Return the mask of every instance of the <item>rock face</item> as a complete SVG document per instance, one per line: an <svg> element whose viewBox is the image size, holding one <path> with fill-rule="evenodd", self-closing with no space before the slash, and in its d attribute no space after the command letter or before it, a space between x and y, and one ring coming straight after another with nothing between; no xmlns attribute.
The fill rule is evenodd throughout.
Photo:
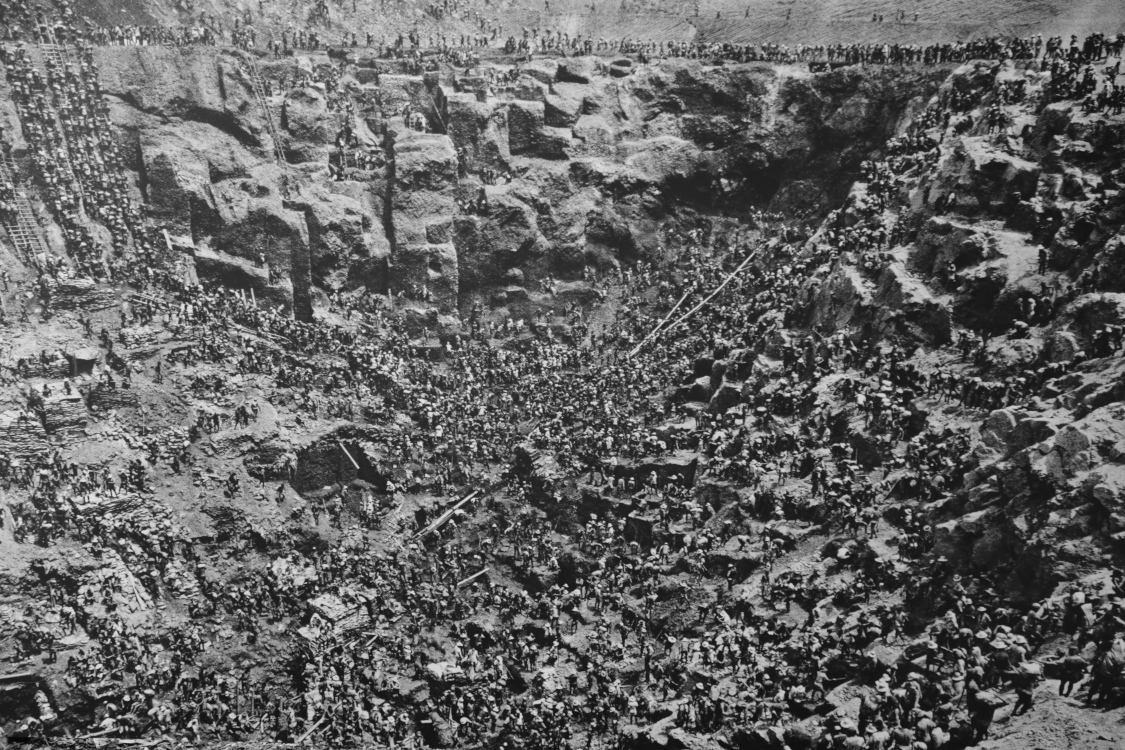
<svg viewBox="0 0 1125 750"><path fill-rule="evenodd" d="M880 276L873 300L878 312L875 317L875 323L878 329L885 333L904 333L914 338L940 345L951 341L952 317L949 307L933 295L928 288L906 272L905 267L899 262L891 262L885 266Z"/></svg>
<svg viewBox="0 0 1125 750"><path fill-rule="evenodd" d="M582 57L526 64L501 96L489 95L483 79L407 75L386 61L362 58L342 81L357 98L378 104L350 118L351 132L383 154L383 167L326 191L323 187L328 156L347 117L329 108L329 94L321 83L272 91L269 104L297 192L282 206L281 176L262 110L250 87L243 58L199 48L111 47L96 50L128 154L135 154L138 182L159 220L204 248L203 273L241 273L223 258L267 258L278 282L271 285L243 272L244 282L308 315L315 289L356 288L424 295L430 272L420 273L419 258L445 257L440 283L443 313L487 291L493 272L520 271L528 283L547 276L576 279L586 266L611 264L657 250L655 229L668 212L666 189L702 205L816 202L842 195L859 165L909 111L911 97L936 88L939 75L920 71L842 71L797 77L763 64L712 69L686 59L642 66ZM466 216L457 207L458 200L485 190L489 209ZM259 62L265 80L291 75L292 62ZM431 133L409 129L399 115L406 110L423 114ZM511 184L484 185L485 170L512 175ZM780 185L802 180L816 189L777 191ZM451 242L457 256L455 277L446 250L434 250Z"/></svg>
<svg viewBox="0 0 1125 750"><path fill-rule="evenodd" d="M175 117L209 124L249 146L257 146L263 137L264 121L255 103L253 92L240 58L230 55L218 55L204 47L162 47L110 46L94 48L95 61L99 68L101 88L105 94L117 98L143 112L165 118Z"/></svg>
<svg viewBox="0 0 1125 750"><path fill-rule="evenodd" d="M461 283L466 290L484 289L495 279L502 278L510 269L518 269L522 275L530 271L544 272L541 262L549 250L549 243L540 230L537 211L529 204L535 197L520 193L508 186L483 187L482 194L487 203L487 209L476 216L463 216L455 218L453 238L459 256Z"/></svg>
<svg viewBox="0 0 1125 750"><path fill-rule="evenodd" d="M931 194L934 199L941 195L947 196L954 193L959 197L958 207L961 212L988 212L991 207L1001 205L1017 196L1021 200L1027 200L1035 195L1040 170L1036 164L995 149L986 137L966 137L960 139L948 152L940 164L934 179L934 190Z"/></svg>
<svg viewBox="0 0 1125 750"><path fill-rule="evenodd" d="M323 162L327 157L329 146L336 134L336 128L340 118L329 111L326 97L323 91L314 87L306 87L289 93L284 102L280 115L280 126L289 137L288 141L290 158L297 162Z"/></svg>
<svg viewBox="0 0 1125 750"><path fill-rule="evenodd" d="M290 205L304 214L308 235L313 283L321 288L349 288L360 287L384 294L387 288L387 265L390 255L390 247L381 219L381 207L374 204L374 198L361 182L331 182L327 188L305 190L299 198L291 201Z"/></svg>
<svg viewBox="0 0 1125 750"><path fill-rule="evenodd" d="M394 164L393 178L387 182L386 215L391 217L387 232L390 242L392 291L407 291L412 295L429 293L442 311L457 310L460 290L457 257L452 242L454 216L457 212L456 191L458 176L457 158L452 141L448 136L420 133L394 123L387 133L387 152Z"/></svg>
<svg viewBox="0 0 1125 750"><path fill-rule="evenodd" d="M309 232L303 213L282 206L279 169L258 140L265 126L237 59L213 55L179 54L174 49L134 47L124 61L103 48L105 66L133 71L108 78L107 91L119 99L111 111L129 145L127 152L138 154L139 187L153 206L154 215L176 233L191 237L199 251L196 267L204 280L226 278L263 297L286 305L301 317L311 316L312 283ZM145 65L179 66L183 69L143 78L130 77ZM273 271L274 284L264 271L263 258Z"/></svg>
<svg viewBox="0 0 1125 750"><path fill-rule="evenodd" d="M447 132L453 141L462 151L466 167L475 171L488 167L503 168L511 158L510 140L508 126L508 110L505 104L496 100L481 103L474 94L453 92L446 92L444 96L446 107L445 119Z"/></svg>
<svg viewBox="0 0 1125 750"><path fill-rule="evenodd" d="M743 65L711 70L691 60L668 59L623 75L605 71L597 60L571 57L561 64L545 61L522 67L515 99L486 99L440 86L448 131L468 171L465 179L477 190L475 172L487 167L516 174L505 199L497 199L498 212L458 219L455 234L462 272L462 300L474 292L487 269L517 268L529 279L578 273L585 264L600 265L655 251L657 244L646 232L667 216L666 193L708 205L776 202L777 207L841 197L861 160L894 129L913 104L902 79L886 72L841 71L809 77L790 77L767 65ZM916 94L934 90L941 78L937 73L903 72ZM781 184L802 179L816 174L815 189L777 191ZM516 232L497 253L497 229Z"/></svg>
<svg viewBox="0 0 1125 750"><path fill-rule="evenodd" d="M1096 333L1108 326L1125 325L1125 293L1093 293L1080 296L1064 308L1053 323L1057 330L1070 333L1081 347L1088 349ZM1066 346L1060 342L1059 346Z"/></svg>
<svg viewBox="0 0 1125 750"><path fill-rule="evenodd" d="M283 277L289 277L293 310L300 318L309 318L312 312L311 295L311 266L308 230L304 214L299 211L284 207L278 197L254 198L242 192L220 191L220 205L227 207L219 215L223 219L221 227L210 239L211 248L217 253L253 264L261 257Z"/></svg>
<svg viewBox="0 0 1125 750"><path fill-rule="evenodd" d="M458 254L451 242L437 244L415 243L400 246L393 256L393 273L397 283L426 289L439 309L447 311L458 309L459 277Z"/></svg>
<svg viewBox="0 0 1125 750"><path fill-rule="evenodd" d="M815 286L811 291L815 296L812 307L814 325L834 326L863 324L863 319L870 316L874 297L873 285L867 280L852 266L844 264L837 264L826 279Z"/></svg>

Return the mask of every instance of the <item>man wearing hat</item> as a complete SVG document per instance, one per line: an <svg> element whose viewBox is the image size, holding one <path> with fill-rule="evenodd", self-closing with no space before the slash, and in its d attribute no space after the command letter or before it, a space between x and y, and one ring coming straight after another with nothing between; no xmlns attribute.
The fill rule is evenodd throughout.
<svg viewBox="0 0 1125 750"><path fill-rule="evenodd" d="M1017 716L1030 710L1034 704L1034 689L1041 677L1041 670L1038 664L1033 662L1023 662L1014 670L1008 673L1016 690L1018 699L1011 716Z"/></svg>

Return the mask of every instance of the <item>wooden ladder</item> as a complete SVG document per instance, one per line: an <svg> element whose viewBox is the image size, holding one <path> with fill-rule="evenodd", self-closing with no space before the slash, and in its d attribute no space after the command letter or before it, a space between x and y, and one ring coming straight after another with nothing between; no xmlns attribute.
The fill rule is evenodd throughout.
<svg viewBox="0 0 1125 750"><path fill-rule="evenodd" d="M246 67L248 77L256 99L264 115L268 132L273 144L273 148L275 159L281 170L281 185L283 197L287 198L290 196L288 163L285 155L280 136L275 124L271 108L269 104L257 65L253 59L248 59Z"/></svg>
<svg viewBox="0 0 1125 750"><path fill-rule="evenodd" d="M64 176L71 184L76 191L80 199L84 196L83 186L77 172L73 167L71 160L71 146L61 119L58 114L57 107L52 106L47 114L53 121L63 148L60 153L56 153L55 157ZM61 81L66 65L70 62L68 53L64 45L56 44L52 42L40 42L38 49L43 59L43 72L49 82L53 76ZM65 88L60 85L58 90L65 95Z"/></svg>
<svg viewBox="0 0 1125 750"><path fill-rule="evenodd" d="M39 233L39 226L25 188L17 179L17 172L11 158L10 152L0 150L0 179L13 185L14 189L15 217L5 217L5 228L18 254L24 262L40 268L40 256L46 257L47 249Z"/></svg>

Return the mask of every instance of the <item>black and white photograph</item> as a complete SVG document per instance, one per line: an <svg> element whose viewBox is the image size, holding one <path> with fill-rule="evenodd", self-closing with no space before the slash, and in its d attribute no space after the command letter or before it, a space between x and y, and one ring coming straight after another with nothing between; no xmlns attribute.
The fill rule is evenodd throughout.
<svg viewBox="0 0 1125 750"><path fill-rule="evenodd" d="M1123 750L1125 731L1125 0L0 0L0 750Z"/></svg>

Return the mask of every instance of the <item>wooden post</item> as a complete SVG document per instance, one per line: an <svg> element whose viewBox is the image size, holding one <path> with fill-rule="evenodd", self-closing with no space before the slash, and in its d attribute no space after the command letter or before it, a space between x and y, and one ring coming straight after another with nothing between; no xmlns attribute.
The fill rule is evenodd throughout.
<svg viewBox="0 0 1125 750"><path fill-rule="evenodd" d="M461 507L479 494L479 490L474 490L452 507L446 511L437 519L424 529L411 537L411 540L425 536L438 528L442 525Z"/></svg>
<svg viewBox="0 0 1125 750"><path fill-rule="evenodd" d="M338 440L338 444L341 449L356 470L360 472L360 467L359 465L344 445L343 442Z"/></svg>
<svg viewBox="0 0 1125 750"><path fill-rule="evenodd" d="M720 293L734 277L747 267L757 254L757 250L755 250L733 271L726 278L716 289L695 307L683 315L674 322L663 329L664 331L671 330L688 319L689 317L702 308L712 299ZM648 339L644 340L625 357L632 358Z"/></svg>
<svg viewBox="0 0 1125 750"><path fill-rule="evenodd" d="M457 584L457 588L464 586L488 572L489 568L486 567L474 574L461 581Z"/></svg>
<svg viewBox="0 0 1125 750"><path fill-rule="evenodd" d="M660 330L668 321L679 308L689 295L691 291L689 288L681 297L669 312L657 325L626 357L631 358L652 338L657 335Z"/></svg>
<svg viewBox="0 0 1125 750"><path fill-rule="evenodd" d="M294 744L299 745L303 743L307 739L316 731L317 731L326 720L327 716L319 721L303 735L299 738L298 738Z"/></svg>

